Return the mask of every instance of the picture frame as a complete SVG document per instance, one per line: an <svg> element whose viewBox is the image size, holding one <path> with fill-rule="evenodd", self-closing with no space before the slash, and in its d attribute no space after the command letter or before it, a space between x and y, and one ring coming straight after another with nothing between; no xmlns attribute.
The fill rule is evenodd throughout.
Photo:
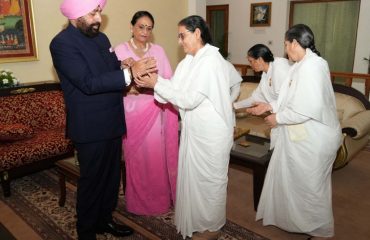
<svg viewBox="0 0 370 240"><path fill-rule="evenodd" d="M11 62L33 61L38 60L37 51L36 37L34 25L32 2L31 0L0 0L0 63Z"/></svg>
<svg viewBox="0 0 370 240"><path fill-rule="evenodd" d="M250 26L253 27L261 27L270 26L271 22L271 17L272 3L270 2L263 2L261 3L251 3L250 22Z"/></svg>

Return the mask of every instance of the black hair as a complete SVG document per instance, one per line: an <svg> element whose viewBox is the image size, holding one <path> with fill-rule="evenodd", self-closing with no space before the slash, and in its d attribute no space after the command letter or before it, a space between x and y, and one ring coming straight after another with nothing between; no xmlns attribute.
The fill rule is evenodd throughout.
<svg viewBox="0 0 370 240"><path fill-rule="evenodd" d="M197 15L191 15L193 16L189 16L181 20L178 24L178 26L183 26L188 30L191 32L194 32L197 28L200 30L201 34L201 38L204 45L208 43L209 44L213 44L213 43L209 28L205 20L201 17Z"/></svg>
<svg viewBox="0 0 370 240"><path fill-rule="evenodd" d="M139 18L146 16L146 17L150 18L150 21L151 19L153 26L152 26L154 29L154 18L151 13L150 13L147 11L137 11L133 16L131 22L132 26L134 26Z"/></svg>
<svg viewBox="0 0 370 240"><path fill-rule="evenodd" d="M291 42L295 39L303 49L309 48L310 49L319 56L320 56L320 52L317 50L315 46L314 35L312 31L307 25L303 24L299 24L292 26L285 34L285 40Z"/></svg>
<svg viewBox="0 0 370 240"><path fill-rule="evenodd" d="M272 62L274 61L274 57L271 51L266 45L262 44L256 44L249 49L247 54L249 58L250 57L253 57L251 58L257 59L261 57L264 61L265 62Z"/></svg>

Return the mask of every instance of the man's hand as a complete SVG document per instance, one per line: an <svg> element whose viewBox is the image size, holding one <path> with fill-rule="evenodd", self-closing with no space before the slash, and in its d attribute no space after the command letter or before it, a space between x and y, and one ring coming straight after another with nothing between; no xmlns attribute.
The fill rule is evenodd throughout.
<svg viewBox="0 0 370 240"><path fill-rule="evenodd" d="M135 78L143 76L149 74L147 73L152 73L157 72L157 67L155 58L151 57L147 57L149 58L144 58L137 61L132 64L131 68L133 76L131 77Z"/></svg>
<svg viewBox="0 0 370 240"><path fill-rule="evenodd" d="M121 68L127 68L131 67L134 63L135 62L133 58L129 57L130 58L125 59L122 61L121 62Z"/></svg>
<svg viewBox="0 0 370 240"><path fill-rule="evenodd" d="M268 103L260 102L256 102L253 107L248 108L247 107L246 112L251 114L254 115L260 115L264 113L272 110L272 108L270 104Z"/></svg>

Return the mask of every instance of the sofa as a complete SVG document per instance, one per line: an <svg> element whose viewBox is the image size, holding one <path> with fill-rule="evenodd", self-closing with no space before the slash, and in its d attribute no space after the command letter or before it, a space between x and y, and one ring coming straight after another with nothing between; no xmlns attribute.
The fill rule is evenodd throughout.
<svg viewBox="0 0 370 240"><path fill-rule="evenodd" d="M370 102L362 93L353 88L337 84L333 84L333 88L335 92L338 119L339 119L342 128L343 140L342 144L338 152L333 168L338 169L343 167L363 148L367 145L370 135ZM236 127L250 129L249 134L259 137L266 138L270 138L270 129L265 123L263 117L249 115L242 109L236 111ZM237 100L238 101L249 97L258 84L255 78L251 80L247 77L243 77L244 79L240 88L240 94Z"/></svg>
<svg viewBox="0 0 370 240"><path fill-rule="evenodd" d="M48 83L36 83L12 88L0 89L0 180L4 196L10 196L10 180L38 171L54 166L55 161L68 157L73 156L73 147L71 141L65 137L65 108L63 96L59 83L54 82Z"/></svg>

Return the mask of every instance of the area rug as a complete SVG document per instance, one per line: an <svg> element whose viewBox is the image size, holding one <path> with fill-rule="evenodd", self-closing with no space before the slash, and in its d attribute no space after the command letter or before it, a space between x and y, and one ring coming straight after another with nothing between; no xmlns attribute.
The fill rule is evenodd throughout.
<svg viewBox="0 0 370 240"><path fill-rule="evenodd" d="M12 181L11 185L12 195L8 198L4 198L0 190L0 200L11 208L43 239L50 239L54 240L63 239L77 239L75 227L76 220L75 203L76 192L72 182L67 183L67 195L65 207L58 206L59 194L59 186L57 172L53 168ZM176 231L173 221L173 212L157 217L147 217L139 216L128 213L125 209L124 195L120 195L119 204L114 216L118 222L122 222L122 219L127 219L151 234L156 236L156 239L169 240L183 239ZM220 240L264 240L266 238L240 226L228 220L221 232ZM146 234L136 230L134 235L126 238L136 240L151 238ZM109 234L104 235L98 235L98 239L117 239Z"/></svg>

